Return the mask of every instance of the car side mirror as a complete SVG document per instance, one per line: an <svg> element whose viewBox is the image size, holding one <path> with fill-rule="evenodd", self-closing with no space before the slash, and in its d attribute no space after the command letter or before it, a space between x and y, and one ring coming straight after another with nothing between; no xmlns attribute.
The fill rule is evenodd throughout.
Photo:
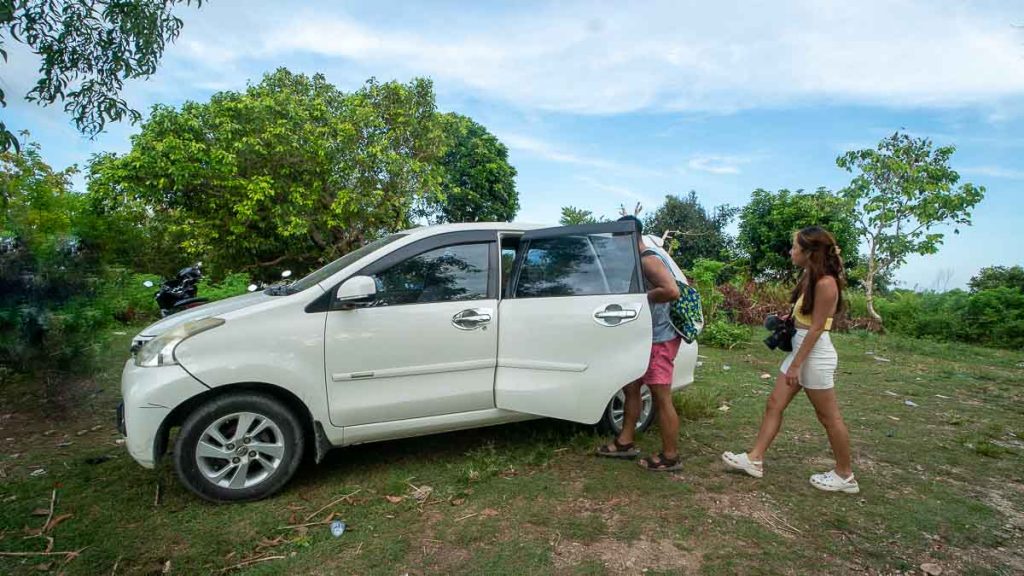
<svg viewBox="0 0 1024 576"><path fill-rule="evenodd" d="M355 307L360 306L364 306L373 302L377 293L375 280L368 276L354 276L342 283L337 292L336 301L347 306Z"/></svg>

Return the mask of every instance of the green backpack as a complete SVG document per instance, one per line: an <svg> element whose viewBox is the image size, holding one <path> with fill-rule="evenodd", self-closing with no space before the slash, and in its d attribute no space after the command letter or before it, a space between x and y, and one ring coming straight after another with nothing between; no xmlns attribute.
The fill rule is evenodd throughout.
<svg viewBox="0 0 1024 576"><path fill-rule="evenodd" d="M669 318L673 327L686 343L694 343L704 326L704 321L700 296L697 290L676 277L672 267L658 251L648 250L644 253L651 253L662 259L668 269L672 273L680 293L680 297L669 303Z"/></svg>

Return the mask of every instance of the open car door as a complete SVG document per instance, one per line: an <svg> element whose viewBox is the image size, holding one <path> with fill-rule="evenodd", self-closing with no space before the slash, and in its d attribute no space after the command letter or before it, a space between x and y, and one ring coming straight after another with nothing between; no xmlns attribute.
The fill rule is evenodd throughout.
<svg viewBox="0 0 1024 576"><path fill-rule="evenodd" d="M529 230L521 239L507 297L500 303L498 360L495 383L495 404L498 408L585 423L597 423L612 396L626 384L642 376L648 365L652 336L652 324L640 262L637 233L633 222L613 222L589 225Z"/></svg>

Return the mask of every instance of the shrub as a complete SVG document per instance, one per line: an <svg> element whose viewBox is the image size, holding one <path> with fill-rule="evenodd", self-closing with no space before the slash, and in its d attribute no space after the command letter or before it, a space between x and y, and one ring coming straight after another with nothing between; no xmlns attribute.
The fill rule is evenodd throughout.
<svg viewBox="0 0 1024 576"><path fill-rule="evenodd" d="M706 325L699 339L700 343L725 348L733 348L738 345L748 343L752 335L750 327L740 325L725 321L719 320L710 323Z"/></svg>

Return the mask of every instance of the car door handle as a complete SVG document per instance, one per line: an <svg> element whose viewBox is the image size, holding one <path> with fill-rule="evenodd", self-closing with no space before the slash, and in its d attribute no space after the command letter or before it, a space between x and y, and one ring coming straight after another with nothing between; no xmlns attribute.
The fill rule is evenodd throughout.
<svg viewBox="0 0 1024 576"><path fill-rule="evenodd" d="M452 324L457 328L464 330L473 330L491 322L492 316L491 309L482 308L470 309L464 310L456 314L452 319Z"/></svg>
<svg viewBox="0 0 1024 576"><path fill-rule="evenodd" d="M636 319L639 315L639 307L632 307L628 308L618 304L610 304L594 311L593 318L598 324L611 327L626 323Z"/></svg>

